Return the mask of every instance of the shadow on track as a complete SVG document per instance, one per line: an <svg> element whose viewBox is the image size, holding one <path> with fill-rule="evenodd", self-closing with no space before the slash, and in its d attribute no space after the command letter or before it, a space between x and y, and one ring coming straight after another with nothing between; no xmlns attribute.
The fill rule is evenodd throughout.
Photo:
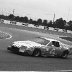
<svg viewBox="0 0 72 72"><path fill-rule="evenodd" d="M72 60L72 56L68 56L68 58L64 58L51 56L45 57L41 56L37 57L31 56L26 53L25 54L12 52L10 51L5 51L5 53L8 53L21 56L33 58L40 58L45 59L43 58L47 59L45 58L50 59L57 59L68 60Z"/></svg>

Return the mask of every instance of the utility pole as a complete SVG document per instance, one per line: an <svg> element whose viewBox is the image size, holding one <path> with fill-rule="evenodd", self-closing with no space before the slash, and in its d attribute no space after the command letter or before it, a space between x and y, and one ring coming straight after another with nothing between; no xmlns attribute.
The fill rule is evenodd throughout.
<svg viewBox="0 0 72 72"><path fill-rule="evenodd" d="M15 9L13 9L13 16L15 13Z"/></svg>
<svg viewBox="0 0 72 72"><path fill-rule="evenodd" d="M53 18L53 24L55 20L55 12Z"/></svg>
<svg viewBox="0 0 72 72"><path fill-rule="evenodd" d="M69 19L70 9L69 7L68 13L67 22Z"/></svg>

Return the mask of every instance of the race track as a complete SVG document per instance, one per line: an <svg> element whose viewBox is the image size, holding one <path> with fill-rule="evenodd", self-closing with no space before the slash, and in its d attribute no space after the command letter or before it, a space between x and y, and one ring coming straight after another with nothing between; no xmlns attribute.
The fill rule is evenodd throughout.
<svg viewBox="0 0 72 72"><path fill-rule="evenodd" d="M19 30L17 29L5 27L1 25L0 27L0 31L6 32L12 35L13 37L10 39L5 40L5 39L0 40L0 71L52 71L67 70L72 70L72 56L69 56L68 59L53 58L52 57L46 58L42 57L38 57L24 56L19 55L11 53L12 52L7 51L7 46L11 44L11 42L18 40L26 40L36 37L40 36L44 36L45 35L47 37L52 37L48 35L50 34L43 34L45 33L41 34L43 33L38 33L26 31L20 31L20 28ZM63 42L67 43L72 44L72 43L71 43L64 41ZM54 36L53 36L53 37L57 38Z"/></svg>

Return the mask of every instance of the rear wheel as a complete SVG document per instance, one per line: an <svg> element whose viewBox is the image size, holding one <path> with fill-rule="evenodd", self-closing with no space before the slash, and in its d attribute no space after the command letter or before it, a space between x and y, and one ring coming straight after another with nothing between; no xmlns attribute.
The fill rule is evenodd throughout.
<svg viewBox="0 0 72 72"><path fill-rule="evenodd" d="M69 53L69 51L67 50L63 52L61 56L63 58L67 58Z"/></svg>
<svg viewBox="0 0 72 72"><path fill-rule="evenodd" d="M40 56L41 56L41 51L39 49L35 49L32 55L33 56L37 57Z"/></svg>

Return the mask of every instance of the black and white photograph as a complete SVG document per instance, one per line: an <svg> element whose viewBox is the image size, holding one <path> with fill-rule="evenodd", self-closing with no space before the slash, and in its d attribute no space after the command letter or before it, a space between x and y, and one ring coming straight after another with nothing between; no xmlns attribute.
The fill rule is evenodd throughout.
<svg viewBox="0 0 72 72"><path fill-rule="evenodd" d="M3 71L8 71L6 72L14 71L22 71L24 72L29 71L33 72L37 71L37 72L41 71L56 72L71 72L72 70L72 0L0 0L0 72Z"/></svg>

